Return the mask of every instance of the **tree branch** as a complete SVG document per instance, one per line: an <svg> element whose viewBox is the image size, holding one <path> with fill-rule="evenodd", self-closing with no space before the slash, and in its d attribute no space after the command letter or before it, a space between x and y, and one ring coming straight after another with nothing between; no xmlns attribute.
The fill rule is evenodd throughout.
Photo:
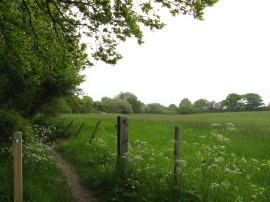
<svg viewBox="0 0 270 202"><path fill-rule="evenodd" d="M87 24L83 23L75 23L65 17L65 16L58 6L57 6L55 2L51 2L53 3L55 7L58 11L64 20L74 26L78 26L82 25L83 26L87 26Z"/></svg>
<svg viewBox="0 0 270 202"><path fill-rule="evenodd" d="M29 9L25 0L22 0L23 5L24 7L27 11L29 17L29 21L31 29L34 35L35 43L34 45L38 48L38 43L39 45L38 38L38 37L33 26L33 23L31 13Z"/></svg>
<svg viewBox="0 0 270 202"><path fill-rule="evenodd" d="M63 31L63 25L62 27L61 23L57 23L57 22L53 16L52 16L49 6L49 2L50 1L46 0L46 4L48 13L47 13L50 17L53 23L53 27L54 31L55 32L58 39L61 44L62 47L64 47L64 43L63 45L61 38L60 40L59 32L58 34L56 23L59 24Z"/></svg>

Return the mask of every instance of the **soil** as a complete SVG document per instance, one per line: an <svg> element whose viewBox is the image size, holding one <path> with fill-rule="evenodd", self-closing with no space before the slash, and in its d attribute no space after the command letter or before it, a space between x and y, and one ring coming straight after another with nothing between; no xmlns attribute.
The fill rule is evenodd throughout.
<svg viewBox="0 0 270 202"><path fill-rule="evenodd" d="M73 165L72 165L64 158L62 154L55 150L54 149L51 153L51 155L54 159L57 167L61 170L62 170L62 177L64 181L66 181L67 184L70 189L73 196L77 202L95 202L98 200L94 198L94 197L90 190L86 188L81 184L80 179Z"/></svg>

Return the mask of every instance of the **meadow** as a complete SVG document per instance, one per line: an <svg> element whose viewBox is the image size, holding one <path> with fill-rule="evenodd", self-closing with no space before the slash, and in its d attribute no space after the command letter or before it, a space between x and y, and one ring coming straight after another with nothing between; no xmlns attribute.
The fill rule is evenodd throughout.
<svg viewBox="0 0 270 202"><path fill-rule="evenodd" d="M63 135L65 138L58 142L58 150L63 153L66 158L75 165L84 184L95 191L98 198L102 201L269 201L270 197L270 112L243 112L241 113L228 113L185 115L125 115L129 120L129 145L128 160L124 169L119 169L116 162L116 138L117 130L115 126L117 115L108 114L62 115L50 120L58 129L58 134ZM181 149L180 171L180 187L174 188L174 160L174 127L178 125L181 129ZM88 142L96 124L100 119L101 123L96 133L96 137L90 145ZM76 138L75 135L83 121L85 125ZM72 126L63 134L62 133L70 122L73 121Z"/></svg>

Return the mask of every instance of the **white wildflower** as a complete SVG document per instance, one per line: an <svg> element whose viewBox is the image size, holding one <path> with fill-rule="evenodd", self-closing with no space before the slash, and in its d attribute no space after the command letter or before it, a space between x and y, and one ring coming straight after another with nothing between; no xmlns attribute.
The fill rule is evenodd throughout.
<svg viewBox="0 0 270 202"><path fill-rule="evenodd" d="M246 163L247 163L247 161L244 156L241 158L241 162Z"/></svg>

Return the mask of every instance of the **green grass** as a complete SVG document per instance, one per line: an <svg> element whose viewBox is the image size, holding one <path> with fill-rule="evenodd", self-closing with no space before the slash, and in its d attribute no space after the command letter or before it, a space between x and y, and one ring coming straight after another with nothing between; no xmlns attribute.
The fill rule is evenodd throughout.
<svg viewBox="0 0 270 202"><path fill-rule="evenodd" d="M120 172L116 164L116 115L100 115L96 114L82 115L62 115L53 121L63 130L71 120L75 121L66 133L69 139L60 144L59 149L77 168L84 184L94 189L99 197L105 201L180 201L227 201L267 201L270 197L270 151L269 147L270 141L270 112L244 112L242 113L230 113L187 115L126 115L129 119L129 159L124 172ZM181 187L180 191L174 191L173 184L173 139L175 126L181 126ZM95 139L91 145L87 144L95 125L98 120L102 120ZM233 123L237 130L233 131L227 130L225 123ZM79 128L83 121L85 126L77 137L74 136ZM223 123L216 129L211 128L211 123ZM227 143L226 138L231 139Z"/></svg>
<svg viewBox="0 0 270 202"><path fill-rule="evenodd" d="M74 201L74 200L67 186L64 182L60 177L61 173L55 166L53 162L50 158L48 154L49 149L47 146L36 139L31 140L29 139L23 143L23 197L24 201L31 201L54 202L59 202ZM9 144L1 144L0 153L0 201L10 202L14 200L13 195L13 154L12 147L11 143Z"/></svg>
<svg viewBox="0 0 270 202"><path fill-rule="evenodd" d="M60 173L55 167L51 166L44 169L38 166L37 170L31 169L24 168L23 179L24 201L38 201L51 202L56 201L54 202L63 201L61 202L70 201L74 201L67 187L63 181L59 177ZM13 177L12 166L10 165L5 166L1 165L0 168L0 180L1 184L0 189L0 201L10 202L13 201Z"/></svg>

